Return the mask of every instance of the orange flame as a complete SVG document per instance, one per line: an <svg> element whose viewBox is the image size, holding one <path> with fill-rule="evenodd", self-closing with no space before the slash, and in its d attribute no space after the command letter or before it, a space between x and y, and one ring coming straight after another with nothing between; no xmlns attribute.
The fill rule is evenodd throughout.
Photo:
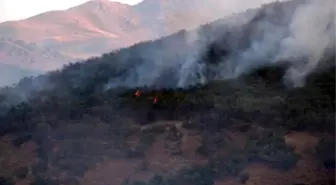
<svg viewBox="0 0 336 185"><path fill-rule="evenodd" d="M140 91L138 90L137 89L134 95L137 97L141 96L140 95Z"/></svg>
<svg viewBox="0 0 336 185"><path fill-rule="evenodd" d="M156 104L157 102L157 97L154 97L153 100L153 104Z"/></svg>

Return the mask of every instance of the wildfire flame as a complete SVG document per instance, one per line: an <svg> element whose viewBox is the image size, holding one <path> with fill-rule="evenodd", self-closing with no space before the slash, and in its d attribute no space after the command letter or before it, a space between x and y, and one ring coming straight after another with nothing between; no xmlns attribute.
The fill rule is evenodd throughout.
<svg viewBox="0 0 336 185"><path fill-rule="evenodd" d="M157 102L157 97L154 97L153 100L153 104L156 104Z"/></svg>
<svg viewBox="0 0 336 185"><path fill-rule="evenodd" d="M140 97L141 95L141 94L139 90L137 90L134 92L134 96L136 97ZM151 98L153 98L152 101L153 104L156 104L158 101L158 99L155 95Z"/></svg>
<svg viewBox="0 0 336 185"><path fill-rule="evenodd" d="M137 97L141 96L140 95L140 91L139 90L135 90L137 91L133 94Z"/></svg>

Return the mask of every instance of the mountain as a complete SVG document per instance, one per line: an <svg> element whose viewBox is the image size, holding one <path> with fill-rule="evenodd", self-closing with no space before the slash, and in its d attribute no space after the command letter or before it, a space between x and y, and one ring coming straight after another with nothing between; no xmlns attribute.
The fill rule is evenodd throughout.
<svg viewBox="0 0 336 185"><path fill-rule="evenodd" d="M51 49L45 48L39 46L35 43L28 43L21 40L15 40L8 38L2 37L0 40L0 86L9 85L19 82L20 79L25 77L34 76L44 73L44 72L58 68L62 65L68 64L70 62L75 60L56 51Z"/></svg>
<svg viewBox="0 0 336 185"><path fill-rule="evenodd" d="M326 65L320 62L325 57L333 56L335 47L333 34L335 21L330 18L333 12L327 8L329 4L315 4L305 0L296 0L287 2L267 4L258 9L253 9L203 25L197 29L189 31L182 30L171 35L152 41L145 41L132 46L104 54L101 58L94 57L80 63L68 64L64 69L51 72L38 79L44 78L45 89L53 89L61 95L66 95L73 90L78 91L99 91L117 87L133 88L140 86L147 86L153 88L186 88L192 85L206 83L213 80L220 79L234 78L243 74L254 68L281 63L289 63L291 67L285 77L286 83L294 83L291 85L298 86L304 84L305 75ZM301 21L304 16L321 16L324 21L312 21L310 25L320 25L309 29L301 29ZM28 87L31 82L26 81L24 86ZM312 43L311 38L320 38ZM324 11L310 7L318 7ZM312 52L304 52L308 49ZM301 51L295 53L292 51ZM98 84L95 80L99 80Z"/></svg>
<svg viewBox="0 0 336 185"><path fill-rule="evenodd" d="M61 65L68 64L69 62L75 60L70 57L63 55L56 51L51 49L40 47L35 43L28 43L24 41L20 40L15 40L8 38L2 37L0 40L0 58L1 64L6 64L19 67L25 69L30 70L45 71L52 70L59 67Z"/></svg>
<svg viewBox="0 0 336 185"><path fill-rule="evenodd" d="M43 45L59 49L64 51L64 53L77 57L87 57L92 56L106 52L119 47L125 46L130 43L132 39L139 38L135 41L132 41L132 43L142 39L145 33L142 33L143 25L141 25L137 19L138 16L132 11L131 6L107 1L90 1L86 3L69 9L65 11L58 11L48 12L35 16L23 21L4 23L0 26L0 30L7 29L14 29L13 35L9 35L9 37L19 38L23 40L27 40L37 42ZM19 30L26 30L23 32Z"/></svg>
<svg viewBox="0 0 336 185"><path fill-rule="evenodd" d="M134 6L113 2L106 0L94 0L63 11L56 11L46 12L41 14L24 20L7 22L0 24L0 37L9 37L15 40L23 40L29 42L34 42L43 47L48 47L54 50L59 51L63 54L75 58L85 58L102 54L118 48L129 46L140 41L149 40L165 36L182 29L190 29L232 13L229 9L226 10L221 1L215 0L208 1L198 0L187 1L167 0L146 0ZM242 10L247 7L241 6L241 8L233 8L237 11ZM247 5L249 3L241 3Z"/></svg>
<svg viewBox="0 0 336 185"><path fill-rule="evenodd" d="M283 184L333 184L335 180L335 79L334 11L332 4L304 0L268 4L259 9L249 10L225 19L220 19L190 31L181 31L160 39L140 43L80 62L70 64L61 69L33 78L24 78L15 87L0 88L0 180L2 184L31 184L98 185L102 184L125 185L191 185L258 184L262 185ZM309 18L311 24L305 24Z"/></svg>
<svg viewBox="0 0 336 185"><path fill-rule="evenodd" d="M64 11L56 11L46 12L24 20L0 23L0 63L13 65L28 70L32 70L45 71L57 69L64 65L74 61L93 56L97 56L115 49L126 47L141 41L155 39L182 29L194 28L201 24L213 20L231 12L219 12L218 5L218 1L214 0L206 2L199 0L188 1L188 3L182 1L168 0L160 1L146 0L134 6L113 2L106 0L94 0L69 9Z"/></svg>
<svg viewBox="0 0 336 185"><path fill-rule="evenodd" d="M43 73L44 72L39 71L31 70L20 68L15 65L4 64L0 64L0 87L13 85L14 84L18 83L22 78L32 76L36 76Z"/></svg>

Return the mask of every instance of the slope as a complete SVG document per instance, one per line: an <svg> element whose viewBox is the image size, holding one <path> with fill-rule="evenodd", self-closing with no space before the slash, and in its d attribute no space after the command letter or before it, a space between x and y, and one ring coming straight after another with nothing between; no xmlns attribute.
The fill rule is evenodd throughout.
<svg viewBox="0 0 336 185"><path fill-rule="evenodd" d="M14 84L18 83L22 78L32 76L36 76L42 73L41 71L28 70L26 69L19 68L13 65L5 64L0 64L0 87L13 85Z"/></svg>
<svg viewBox="0 0 336 185"><path fill-rule="evenodd" d="M268 50L262 50L246 59L244 54L254 48L256 41L259 45L273 46L258 37L274 31L268 27L283 28L286 32L294 15L307 6L306 1L299 3L293 1L285 3L273 3L253 12L252 19L243 19L246 12L231 19L235 21L219 20L197 29L198 39L190 40L190 36L196 33L183 31L155 41L142 43L79 63L72 64L64 68L33 79L23 81L13 88L2 89L0 120L2 131L1 155L4 160L0 167L0 173L4 180L18 183L47 184L77 184L170 185L273 184L289 185L300 183L316 185L329 184L335 181L334 133L335 119L335 52L318 59L317 66L304 74L304 84L293 86L286 84L286 74L298 65L307 64L300 59L311 55L299 53L290 60L282 61ZM194 74L185 79L178 69L183 69ZM21 95L26 99L22 102L13 106L10 98L19 101ZM239 71L235 75L220 76L220 71L231 72ZM283 37L273 37L276 46L282 41ZM331 31L320 25L326 36ZM19 92L19 97L7 96L11 93ZM158 101L153 104L152 96L157 96ZM242 19L244 24L231 24ZM234 59L238 60L245 59L242 63L235 63ZM138 89L141 96L133 96ZM308 34L312 39L317 35ZM291 78L291 82L295 82L297 78ZM321 47L316 47L314 51L318 51ZM28 90L33 92L30 97Z"/></svg>
<svg viewBox="0 0 336 185"><path fill-rule="evenodd" d="M1 64L6 64L18 67L25 69L41 71L45 71L59 68L63 65L75 60L71 58L51 49L39 47L36 43L28 43L21 40L14 40L10 38L0 38L0 58Z"/></svg>

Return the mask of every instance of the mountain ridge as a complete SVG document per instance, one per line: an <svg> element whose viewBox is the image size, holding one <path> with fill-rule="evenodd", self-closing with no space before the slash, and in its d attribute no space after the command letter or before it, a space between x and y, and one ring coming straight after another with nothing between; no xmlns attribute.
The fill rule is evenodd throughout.
<svg viewBox="0 0 336 185"><path fill-rule="evenodd" d="M39 46L34 42L29 43L22 40L15 40L8 38L0 37L0 79L1 77L0 86L11 85L18 82L22 78L31 76L35 76L44 72L58 68L63 65L67 64L76 60L59 52L49 48L44 48Z"/></svg>
<svg viewBox="0 0 336 185"><path fill-rule="evenodd" d="M183 29L190 30L198 26L233 13L225 8L223 2L214 0L208 1L195 0L186 2L169 0L161 1L146 0L134 6L107 1L91 1L63 11L54 11L48 12L20 21L8 22L0 24L0 36L8 37L14 40L22 40L35 43L38 48L47 48L66 57L60 57L56 60L46 59L40 56L33 65L29 62L21 62L19 66L27 69L50 70L59 69L65 64L94 56L98 56L104 53L108 53L114 50L127 47L139 42L152 40L169 35ZM240 18L246 21L253 17L256 11L254 10ZM248 3L243 3L241 7L237 7L240 3L235 2L232 6L241 9L252 5ZM2 63L8 63L17 65L17 60L8 59L0 61ZM234 24L242 20L228 19L229 24ZM7 51L0 51L4 57Z"/></svg>
<svg viewBox="0 0 336 185"><path fill-rule="evenodd" d="M0 72L1 76L0 81L0 87L7 86L15 85L17 83L23 78L26 77L33 77L44 73L41 71L27 69L21 68L15 65L8 64L4 64L0 63Z"/></svg>
<svg viewBox="0 0 336 185"><path fill-rule="evenodd" d="M90 1L66 10L46 12L29 18L24 20L6 22L0 24L0 36L12 37L14 39L35 42L42 46L49 46L75 58L86 58L90 56L96 56L114 49L128 46L141 41L154 39L165 36L182 29L188 29L195 28L200 25L214 20L221 17L225 14L231 14L224 11L219 11L222 4L218 1L214 0L205 2L198 0L194 0L188 3L179 1L156 1L146 0L134 5L128 5L120 3L108 1ZM96 51L90 52L87 50L85 45L91 45ZM193 13L198 11L198 14Z"/></svg>
<svg viewBox="0 0 336 185"><path fill-rule="evenodd" d="M68 63L73 59L58 52L52 49L48 48L39 47L36 43L28 43L22 40L14 40L10 38L6 38L0 37L0 56L1 64L6 64L16 66L20 68L32 70L45 71L52 70L58 67L59 65L63 65ZM45 61L42 63L39 61Z"/></svg>

